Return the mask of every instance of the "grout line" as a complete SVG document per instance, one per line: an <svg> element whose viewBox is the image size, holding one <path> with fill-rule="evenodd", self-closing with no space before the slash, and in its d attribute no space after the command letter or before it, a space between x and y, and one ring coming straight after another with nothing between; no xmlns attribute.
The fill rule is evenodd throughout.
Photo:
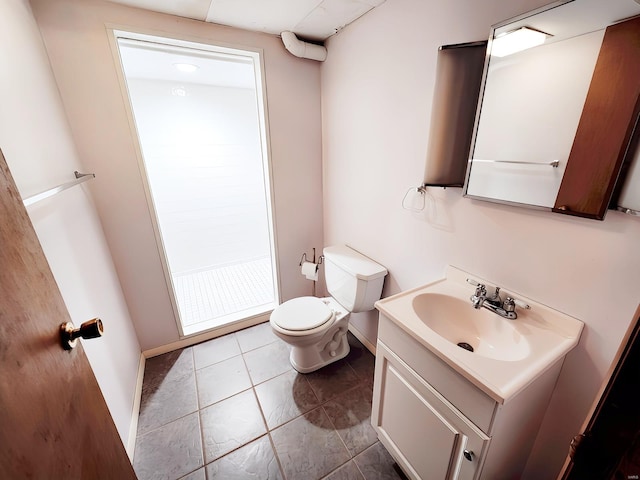
<svg viewBox="0 0 640 480"><path fill-rule="evenodd" d="M320 406L333 428L334 432L335 432L342 443L346 450L349 455L350 459L353 459L354 457L351 453L351 452L346 443L340 434L340 433L332 420L330 416L327 412L325 408L325 406L327 402L324 403L324 404Z"/></svg>
<svg viewBox="0 0 640 480"><path fill-rule="evenodd" d="M367 477L364 471L363 471L355 460L357 457L361 456L366 452L376 447L377 444L381 444L380 445L386 452L386 447L383 446L380 441L379 438L376 438L376 441L372 444L368 446L358 453L351 459L364 480L367 480ZM395 463L395 458L394 461Z"/></svg>
<svg viewBox="0 0 640 480"><path fill-rule="evenodd" d="M260 412L264 427L265 427L265 432L268 433L270 432L263 410L256 392L254 387L251 388L251 389L255 399L257 405Z"/></svg>
<svg viewBox="0 0 640 480"><path fill-rule="evenodd" d="M356 468L359 472L364 480L367 480L365 475L363 471L362 471L360 467L355 460L355 457L353 457L352 461ZM371 448L372 447L367 447L367 448L358 454L359 455L361 454L369 448ZM375 446L375 443L374 444Z"/></svg>
<svg viewBox="0 0 640 480"><path fill-rule="evenodd" d="M326 478L328 477L346 465L350 462L354 462L353 463L356 468L360 473L361 474L363 479L365 478L364 474L362 472L359 468L354 460L355 457L353 457L348 460L342 464L338 466L333 470L323 477L322 478L321 480Z"/></svg>
<svg viewBox="0 0 640 480"><path fill-rule="evenodd" d="M256 384L255 384L248 365L247 361L243 352L241 352L242 360L245 366L245 369L249 378L251 385L252 388L254 388Z"/></svg>
<svg viewBox="0 0 640 480"><path fill-rule="evenodd" d="M195 469L192 473L202 468L205 475L205 480L206 480L207 475L205 467L204 445L204 441L202 438L202 424L200 416L198 410L198 416L197 416L199 431L200 429L201 441L201 446L202 462L202 466ZM185 476L187 475L183 475L183 477Z"/></svg>
<svg viewBox="0 0 640 480"><path fill-rule="evenodd" d="M181 420L190 415L195 414L193 413L198 413L198 417L200 410L198 409L193 411L192 411L180 416L173 419L146 431L144 433L136 435L136 440L143 437L147 436L147 435L160 429L179 420Z"/></svg>
<svg viewBox="0 0 640 480"><path fill-rule="evenodd" d="M242 393L244 393L248 391L254 387L250 386L246 388L221 399L218 400L210 404L205 405L198 411L201 411L218 404L231 398Z"/></svg>
<svg viewBox="0 0 640 480"><path fill-rule="evenodd" d="M196 373L195 360L195 353L194 348L189 348L191 355L192 364L193 368L194 381L196 392L196 401L198 412L200 409L199 392L198 381Z"/></svg>
<svg viewBox="0 0 640 480"><path fill-rule="evenodd" d="M200 371L205 369L211 367L218 365L223 362L228 361L241 355L240 353L228 357L220 360L210 364L205 365L201 367L195 368L195 372Z"/></svg>
<svg viewBox="0 0 640 480"><path fill-rule="evenodd" d="M241 353L243 354L247 353L252 352L260 348L265 347L273 343L275 343L280 339L276 338L275 339L267 343L249 349L245 351L242 351L242 346L241 349ZM263 324L259 324L257 325L261 325Z"/></svg>
<svg viewBox="0 0 640 480"><path fill-rule="evenodd" d="M238 446L209 462L208 463L204 462L203 466L197 468L205 468L205 472L207 466L220 460L221 460L254 442L268 435L268 432L265 432L257 437L243 444Z"/></svg>
<svg viewBox="0 0 640 480"><path fill-rule="evenodd" d="M309 388L318 402L318 406L322 406L326 401L324 403L320 401L320 399L318 395L305 374L300 374L299 372L295 372L303 376L303 379L306 381Z"/></svg>
<svg viewBox="0 0 640 480"><path fill-rule="evenodd" d="M274 454L274 458L275 458L278 465L278 467L282 476L284 480L288 480L286 478L285 472L274 442L271 435L271 431L270 430L267 434L267 435L271 444L272 450Z"/></svg>
<svg viewBox="0 0 640 480"><path fill-rule="evenodd" d="M197 414L198 420L199 430L201 442L201 456L203 465L201 466L204 470L205 476L205 480L207 476L206 470L205 441L204 433L201 418L201 410L199 390L198 379L198 375L196 374L195 361L195 349L191 347L191 351L193 364L194 371L193 369L194 380L196 391Z"/></svg>
<svg viewBox="0 0 640 480"><path fill-rule="evenodd" d="M271 430L269 426L261 404L254 386L252 389L255 399L262 417L264 426L266 430L266 434L268 438L276 461L280 472L284 480L286 480L284 470L277 451L275 445L271 436Z"/></svg>

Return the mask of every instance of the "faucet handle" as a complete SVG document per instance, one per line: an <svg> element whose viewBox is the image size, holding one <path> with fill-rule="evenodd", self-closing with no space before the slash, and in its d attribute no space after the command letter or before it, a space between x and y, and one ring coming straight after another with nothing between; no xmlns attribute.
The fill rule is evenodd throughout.
<svg viewBox="0 0 640 480"><path fill-rule="evenodd" d="M467 277L466 282L476 287L474 295L476 296L474 297L485 297L487 293L486 286L476 280Z"/></svg>
<svg viewBox="0 0 640 480"><path fill-rule="evenodd" d="M504 310L508 312L512 312L515 311L515 307L516 305L521 308L524 309L531 309L531 307L526 303L521 300L510 297L507 297L504 302L503 305Z"/></svg>

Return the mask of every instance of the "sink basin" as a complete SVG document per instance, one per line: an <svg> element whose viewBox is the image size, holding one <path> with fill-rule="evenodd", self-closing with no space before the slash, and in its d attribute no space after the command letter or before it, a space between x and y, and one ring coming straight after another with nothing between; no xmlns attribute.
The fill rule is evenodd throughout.
<svg viewBox="0 0 640 480"><path fill-rule="evenodd" d="M470 301L466 302L458 298L443 294L433 293L421 293L414 297L412 303L413 309L420 320L436 333L450 342L468 350L469 345L474 351L469 351L469 355L477 355L498 360L509 361L515 361L525 358L530 352L530 347L525 337L507 320L485 309L474 309Z"/></svg>
<svg viewBox="0 0 640 480"><path fill-rule="evenodd" d="M517 298L530 305L530 309L515 308L518 316L514 321L506 319L485 308L474 309L470 300L474 288L465 280L471 277L493 289L495 284L449 265L444 279L379 300L375 304L381 315L402 329L421 345L498 402L503 403L514 396L537 378L563 360L564 356L577 345L584 324L576 319L506 288L501 289L502 295Z"/></svg>

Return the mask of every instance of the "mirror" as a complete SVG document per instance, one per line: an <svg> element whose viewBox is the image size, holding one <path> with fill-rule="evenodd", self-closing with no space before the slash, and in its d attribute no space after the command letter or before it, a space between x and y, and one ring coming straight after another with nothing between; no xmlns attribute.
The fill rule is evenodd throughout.
<svg viewBox="0 0 640 480"><path fill-rule="evenodd" d="M628 214L640 217L640 131L636 131L636 135L634 148L632 149L633 155L628 167L625 177L625 181L620 186L620 192L615 203L616 209Z"/></svg>
<svg viewBox="0 0 640 480"><path fill-rule="evenodd" d="M557 2L494 26L491 32L479 105L464 190L465 196L490 201L546 209L592 218L603 218L632 135L639 111L640 74L640 47L635 39L622 78L633 72L633 84L621 87L612 75L607 55L618 55L620 49L611 26L627 19L640 15L640 4L633 0L572 0ZM536 37L537 45L512 53L503 49L513 47L518 38L527 36ZM640 38L640 17L626 27L635 38ZM589 197L587 203L600 196L597 206L583 205L584 200L575 196ZM598 141L595 148L588 144L606 133L606 141ZM620 131L619 138L613 141L610 127ZM609 98L621 89L627 98ZM596 186L586 186L585 173ZM629 41L629 33L624 31L625 41ZM609 152L600 152L597 148L608 148ZM603 104L609 111L602 115Z"/></svg>

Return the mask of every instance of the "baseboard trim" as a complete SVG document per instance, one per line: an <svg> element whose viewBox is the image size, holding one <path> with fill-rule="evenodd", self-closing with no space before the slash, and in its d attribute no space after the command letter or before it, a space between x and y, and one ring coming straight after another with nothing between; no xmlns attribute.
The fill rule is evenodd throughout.
<svg viewBox="0 0 640 480"><path fill-rule="evenodd" d="M348 329L375 357L376 354L376 347L358 330L350 323Z"/></svg>
<svg viewBox="0 0 640 480"><path fill-rule="evenodd" d="M145 358L149 358L164 354L176 350L194 345L229 333L269 321L270 312L264 314L255 316L250 318L219 327L200 334L193 335L171 343L147 350L142 352Z"/></svg>
<svg viewBox="0 0 640 480"><path fill-rule="evenodd" d="M133 463L137 433L138 422L141 403L141 399L144 373L146 360L144 355L141 352L138 370L132 410L132 414L127 445L126 450L130 460Z"/></svg>

